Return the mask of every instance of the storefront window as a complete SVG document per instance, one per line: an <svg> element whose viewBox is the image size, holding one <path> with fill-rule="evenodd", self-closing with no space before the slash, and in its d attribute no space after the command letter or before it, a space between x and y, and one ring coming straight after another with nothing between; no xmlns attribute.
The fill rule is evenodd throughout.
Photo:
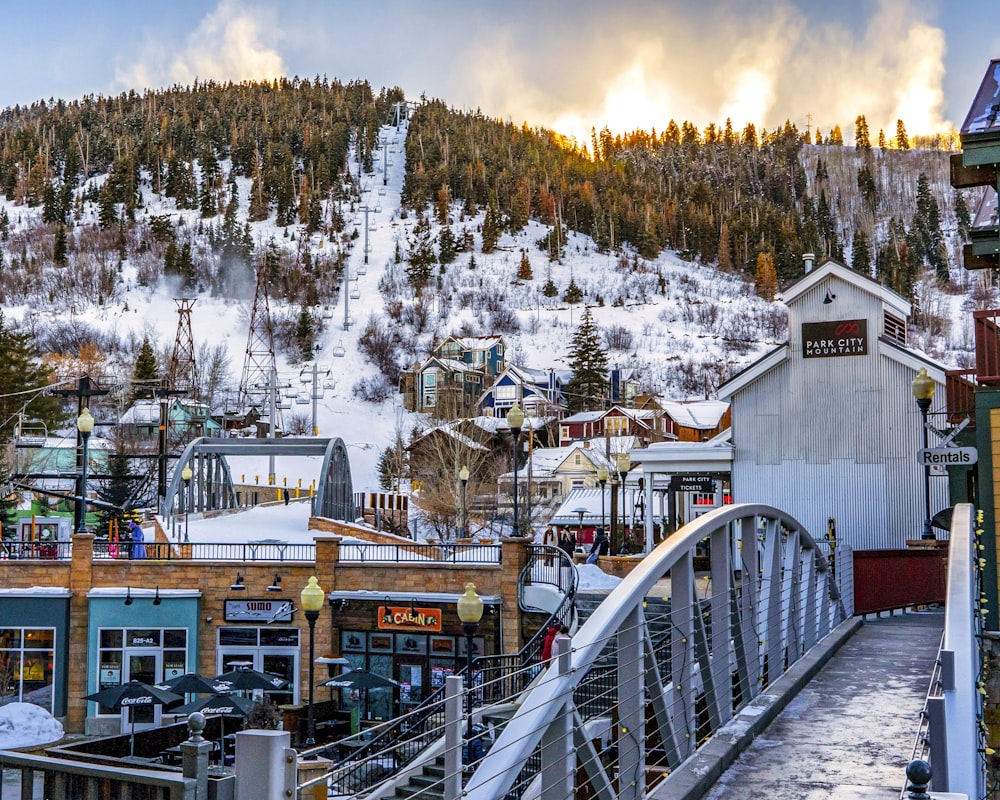
<svg viewBox="0 0 1000 800"><path fill-rule="evenodd" d="M237 664L246 664L258 671L278 676L288 681L288 688L280 691L267 690L263 692L278 705L298 702L298 687L297 682L300 640L298 628L222 627L218 632L217 668L220 673L235 669Z"/></svg>
<svg viewBox="0 0 1000 800"><path fill-rule="evenodd" d="M51 713L53 709L53 666L55 658L55 629L13 628L0 629L0 705L15 702L31 703L46 709Z"/></svg>
<svg viewBox="0 0 1000 800"><path fill-rule="evenodd" d="M126 683L132 680L139 680L145 683L157 683L185 674L188 657L188 633L186 629L136 628L125 629L115 628L99 629L98 685L101 689ZM107 707L100 707L97 713L101 715L114 715L118 713Z"/></svg>

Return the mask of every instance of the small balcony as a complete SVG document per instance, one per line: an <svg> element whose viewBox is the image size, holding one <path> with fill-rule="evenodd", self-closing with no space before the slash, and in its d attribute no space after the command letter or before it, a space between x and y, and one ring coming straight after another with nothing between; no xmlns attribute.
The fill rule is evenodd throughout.
<svg viewBox="0 0 1000 800"><path fill-rule="evenodd" d="M976 369L967 369L963 370L946 370L945 375L945 382L948 423L952 425L960 424L967 416L970 420L970 427L975 428L975 391L977 386Z"/></svg>
<svg viewBox="0 0 1000 800"><path fill-rule="evenodd" d="M979 310L973 313L976 356L975 380L979 385L988 386L1000 386L1000 309Z"/></svg>

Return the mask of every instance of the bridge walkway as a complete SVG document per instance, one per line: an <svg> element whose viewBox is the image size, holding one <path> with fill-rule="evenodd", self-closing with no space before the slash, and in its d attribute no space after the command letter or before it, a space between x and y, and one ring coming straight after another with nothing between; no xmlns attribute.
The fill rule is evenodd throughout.
<svg viewBox="0 0 1000 800"><path fill-rule="evenodd" d="M800 693L721 777L705 796L706 800L728 800L734 797L763 797L778 800L898 800L901 789L942 634L944 615L942 609L868 619Z"/></svg>

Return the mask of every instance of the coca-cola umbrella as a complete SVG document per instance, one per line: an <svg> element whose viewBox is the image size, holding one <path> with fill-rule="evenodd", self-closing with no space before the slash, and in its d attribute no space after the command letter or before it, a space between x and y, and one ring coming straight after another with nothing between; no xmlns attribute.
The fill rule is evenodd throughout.
<svg viewBox="0 0 1000 800"><path fill-rule="evenodd" d="M156 688L180 694L216 694L229 690L226 686L213 679L204 677L195 673L188 673L178 677L156 684Z"/></svg>
<svg viewBox="0 0 1000 800"><path fill-rule="evenodd" d="M367 719L368 707L368 691L374 689L390 689L400 686L398 682L361 668L357 668L322 682L318 685L335 688L364 691L364 712Z"/></svg>
<svg viewBox="0 0 1000 800"><path fill-rule="evenodd" d="M239 668L219 675L213 679L214 683L221 685L221 691L244 691L260 689L273 690L286 688L289 682L280 676L261 672L248 668Z"/></svg>
<svg viewBox="0 0 1000 800"><path fill-rule="evenodd" d="M223 756L224 764L225 746L225 716L247 717L255 703L252 699L234 695L229 692L223 692L206 698L197 700L175 709L175 713L182 714L189 714L197 711L207 715L221 715L220 726L220 752Z"/></svg>
<svg viewBox="0 0 1000 800"><path fill-rule="evenodd" d="M97 702L103 706L119 711L124 708L143 707L161 705L166 705L184 700L182 696L154 686L134 680L124 684L108 687L97 692L87 695L83 699ZM130 755L134 755L134 716L131 720Z"/></svg>

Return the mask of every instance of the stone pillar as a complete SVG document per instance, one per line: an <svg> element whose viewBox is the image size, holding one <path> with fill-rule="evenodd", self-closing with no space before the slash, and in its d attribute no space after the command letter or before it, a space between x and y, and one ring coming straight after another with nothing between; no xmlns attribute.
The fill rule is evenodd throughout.
<svg viewBox="0 0 1000 800"><path fill-rule="evenodd" d="M88 651L89 605L87 594L92 585L93 571L94 535L86 533L75 533L72 537L72 551L69 586L71 592L70 605L69 654L73 663L89 665ZM87 694L88 666L81 669L69 669L66 684L68 696L66 726L66 732L83 733L85 723L87 702L80 699Z"/></svg>
<svg viewBox="0 0 1000 800"><path fill-rule="evenodd" d="M501 539L501 592L503 607L500 651L506 653L517 653L525 643L522 636L517 596L518 578L528 560L528 544L532 541L527 537L510 537Z"/></svg>

